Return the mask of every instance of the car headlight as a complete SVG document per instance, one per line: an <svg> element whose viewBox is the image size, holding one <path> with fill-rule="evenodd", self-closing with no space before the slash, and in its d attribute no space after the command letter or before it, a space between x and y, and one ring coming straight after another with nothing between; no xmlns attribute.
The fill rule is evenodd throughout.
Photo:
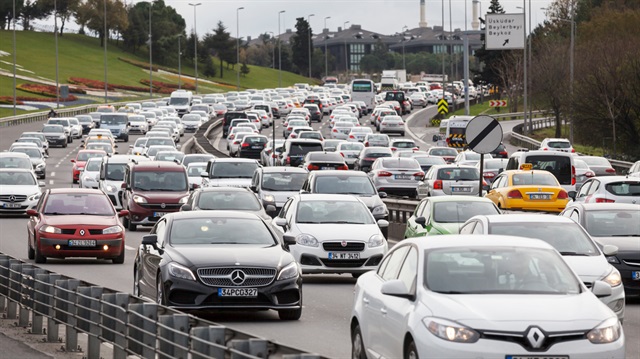
<svg viewBox="0 0 640 359"><path fill-rule="evenodd" d="M28 197L28 201L35 201L39 200L41 196L41 192L38 192L33 194Z"/></svg>
<svg viewBox="0 0 640 359"><path fill-rule="evenodd" d="M41 232L57 234L61 234L62 232L63 231L59 228L53 226L47 225L45 225L40 228L40 230Z"/></svg>
<svg viewBox="0 0 640 359"><path fill-rule="evenodd" d="M372 213L373 214L375 215L380 214L385 214L387 210L386 206L383 204L384 205L379 205L373 208Z"/></svg>
<svg viewBox="0 0 640 359"><path fill-rule="evenodd" d="M180 264L173 262L172 262L168 264L168 272L174 277L188 280L192 280L194 281L196 280L194 275L192 271L186 267Z"/></svg>
<svg viewBox="0 0 640 359"><path fill-rule="evenodd" d="M616 256L610 256L606 257L606 258L609 263L615 264L619 264L620 263Z"/></svg>
<svg viewBox="0 0 640 359"><path fill-rule="evenodd" d="M614 342L620 338L621 334L621 328L620 323L617 317L613 317L606 320L587 333L587 337L590 342L596 344L603 344L610 343Z"/></svg>
<svg viewBox="0 0 640 359"><path fill-rule="evenodd" d="M601 280L609 284L611 287L615 287L621 285L622 281L621 280L621 276L618 270L617 269L612 267L612 269L610 273L604 278Z"/></svg>
<svg viewBox="0 0 640 359"><path fill-rule="evenodd" d="M117 225L103 229L102 234L113 234L122 232L122 227L121 227Z"/></svg>
<svg viewBox="0 0 640 359"><path fill-rule="evenodd" d="M301 234L296 237L296 243L300 245L308 246L313 247L318 247L319 243L317 239L313 236L309 234Z"/></svg>
<svg viewBox="0 0 640 359"><path fill-rule="evenodd" d="M106 188L107 191L110 192L116 192L116 186L111 185L107 185ZM136 201L136 202L141 203L143 202L140 202ZM135 199L133 200L135 201Z"/></svg>
<svg viewBox="0 0 640 359"><path fill-rule="evenodd" d="M280 270L280 272L278 275L277 280L283 280L297 277L300 273L299 267L297 263L297 262L294 261Z"/></svg>
<svg viewBox="0 0 640 359"><path fill-rule="evenodd" d="M44 162L42 163L40 163L36 165L36 168L44 168L46 165Z"/></svg>
<svg viewBox="0 0 640 359"><path fill-rule="evenodd" d="M368 245L370 248L382 246L383 245L385 240L383 236L379 234L373 234L369 239L369 245Z"/></svg>
<svg viewBox="0 0 640 359"><path fill-rule="evenodd" d="M83 182L95 181L97 180L93 177L88 175L83 177Z"/></svg>
<svg viewBox="0 0 640 359"><path fill-rule="evenodd" d="M275 197L272 195L264 195L263 201L266 202L275 202Z"/></svg>
<svg viewBox="0 0 640 359"><path fill-rule="evenodd" d="M64 139L67 137L65 136L67 135L63 134L59 136L59 139Z"/></svg>
<svg viewBox="0 0 640 359"><path fill-rule="evenodd" d="M180 204L184 204L187 203L187 202L189 198L189 196L184 196L186 197L181 198L179 202Z"/></svg>
<svg viewBox="0 0 640 359"><path fill-rule="evenodd" d="M134 195L133 198L132 198L135 203L147 203L147 199L143 197L138 195Z"/></svg>
<svg viewBox="0 0 640 359"><path fill-rule="evenodd" d="M423 323L431 333L444 340L461 343L475 343L479 338L479 334L475 331L467 327L449 320L439 318L427 317L423 319Z"/></svg>

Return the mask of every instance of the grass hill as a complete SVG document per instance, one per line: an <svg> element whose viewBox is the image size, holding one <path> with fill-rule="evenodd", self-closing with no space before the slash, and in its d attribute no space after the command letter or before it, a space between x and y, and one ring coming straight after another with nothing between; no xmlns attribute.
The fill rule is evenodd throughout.
<svg viewBox="0 0 640 359"><path fill-rule="evenodd" d="M99 39L79 34L66 34L58 37L58 78L60 84L68 84L69 77L77 77L100 81L104 81L104 50L100 45ZM16 84L55 83L56 74L55 49L55 42L53 33L25 31L16 31L16 52L17 76L24 76L30 79L17 79ZM107 54L108 83L147 88L140 80L149 79L148 64L148 55L141 53L135 55L119 48L115 42L108 42ZM0 30L0 97L13 95L13 48L12 31ZM278 87L278 70L248 65L251 73L241 77L241 89ZM236 70L225 69L223 78L205 78L199 66L199 93L223 92L236 89ZM174 74L166 72L153 72L153 81L178 84L177 67ZM282 86L289 86L297 82L309 82L309 78L282 71ZM148 92L117 91L125 94L121 100L143 99L148 96ZM17 89L15 94L19 97L45 97ZM194 76L195 72L192 67L182 66L183 75ZM14 110L0 108L0 118L12 115ZM134 62L146 64L147 69L123 61L118 58L130 59ZM102 97L83 96L83 98L93 99L97 102L102 102ZM193 79L187 80L182 76L182 82L194 83ZM215 85L203 80L215 81ZM18 110L19 115L27 112Z"/></svg>

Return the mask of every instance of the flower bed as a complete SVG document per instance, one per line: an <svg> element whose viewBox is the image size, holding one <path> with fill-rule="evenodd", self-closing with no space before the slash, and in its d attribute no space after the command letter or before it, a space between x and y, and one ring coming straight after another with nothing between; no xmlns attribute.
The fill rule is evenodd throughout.
<svg viewBox="0 0 640 359"><path fill-rule="evenodd" d="M13 97L11 96L0 96L0 104L13 104ZM16 105L24 105L24 103L22 101L16 100Z"/></svg>
<svg viewBox="0 0 640 359"><path fill-rule="evenodd" d="M36 102L56 102L56 98L52 98L46 97L48 98L30 97L18 96L16 99L16 104L23 105L25 101ZM13 104L13 96L0 96L0 103ZM71 102L79 99L75 96L70 94L67 98L60 97L59 100L61 102Z"/></svg>
<svg viewBox="0 0 640 359"><path fill-rule="evenodd" d="M67 82L74 84L87 86L87 87L95 89L104 89L105 85L104 82L100 81L77 77L70 77ZM110 84L107 85L107 90L113 91L115 89L114 85Z"/></svg>
<svg viewBox="0 0 640 359"><path fill-rule="evenodd" d="M16 88L23 91L41 95L50 96L56 96L56 87L52 85L38 84L33 84L25 83L23 84L19 84ZM69 93L86 94L86 91L76 88L69 87Z"/></svg>

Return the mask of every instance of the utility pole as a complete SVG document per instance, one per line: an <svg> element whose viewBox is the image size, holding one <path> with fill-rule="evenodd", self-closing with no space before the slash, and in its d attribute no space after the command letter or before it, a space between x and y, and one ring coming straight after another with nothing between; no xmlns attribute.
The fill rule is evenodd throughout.
<svg viewBox="0 0 640 359"><path fill-rule="evenodd" d="M179 74L179 89L181 89L181 39L182 35L180 33L178 36L178 56Z"/></svg>
<svg viewBox="0 0 640 359"><path fill-rule="evenodd" d="M13 24L13 81L13 116L16 116L16 108L17 104L16 97L16 13L16 0L13 0L12 20Z"/></svg>
<svg viewBox="0 0 640 359"><path fill-rule="evenodd" d="M237 73L237 91L240 91L240 69L239 48L239 43L240 39L239 34L239 11L244 9L244 7L238 7L237 10L237 39L236 38L237 65L238 67L236 71Z"/></svg>
<svg viewBox="0 0 640 359"><path fill-rule="evenodd" d="M326 35L324 39L325 55L325 78L328 77L328 59L327 44L328 38ZM326 22L326 20L332 18L329 16L324 18L324 26L323 33L325 28L327 31L327 36L328 34L328 30Z"/></svg>
<svg viewBox="0 0 640 359"><path fill-rule="evenodd" d="M108 95L107 97L108 89L108 83L107 50L107 0L103 0L104 10L104 16L103 20L104 24L104 34L103 38L104 42L104 100L105 104L108 103Z"/></svg>
<svg viewBox="0 0 640 359"><path fill-rule="evenodd" d="M198 91L198 74L197 65L198 61L197 57L198 41L197 35L196 16L196 7L201 5L201 3L189 3L190 6L193 6L194 12L194 57L195 79L195 92L197 95Z"/></svg>
<svg viewBox="0 0 640 359"><path fill-rule="evenodd" d="M153 97L153 90L152 69L152 7L153 3L151 0L149 3L149 34L148 38L149 44L149 70L150 82L149 89L150 99L154 98Z"/></svg>
<svg viewBox="0 0 640 359"><path fill-rule="evenodd" d="M282 87L282 78L281 59L281 40L280 19L280 15L285 12L285 10L281 10L278 14L278 30L279 34L278 38L278 42L279 62L279 87Z"/></svg>
<svg viewBox="0 0 640 359"><path fill-rule="evenodd" d="M348 68L348 54L346 37L346 35L344 39L345 51L345 83L347 80L346 81L347 78L349 69ZM350 23L350 21L345 21L343 27L343 31L346 31L346 25Z"/></svg>
<svg viewBox="0 0 640 359"><path fill-rule="evenodd" d="M55 56L56 90L56 108L59 109L60 96L59 91L59 86L58 65L58 41L57 30L58 32L57 23L57 16L58 18L57 9L57 2L58 1L54 0L54 26L55 48Z"/></svg>
<svg viewBox="0 0 640 359"><path fill-rule="evenodd" d="M316 14L310 14L307 19L308 21L308 33L309 51L309 63L308 61L309 76L307 77L311 78L312 76L312 48L311 44L312 32L310 22L310 18Z"/></svg>

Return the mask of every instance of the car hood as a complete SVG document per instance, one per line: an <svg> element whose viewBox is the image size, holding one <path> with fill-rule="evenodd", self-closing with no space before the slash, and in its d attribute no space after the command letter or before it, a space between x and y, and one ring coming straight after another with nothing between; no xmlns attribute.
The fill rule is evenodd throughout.
<svg viewBox="0 0 640 359"><path fill-rule="evenodd" d="M82 226L110 226L115 225L119 223L118 217L116 215L112 216L101 216L79 215L48 215L46 220L46 224L54 226L71 226L75 227Z"/></svg>
<svg viewBox="0 0 640 359"><path fill-rule="evenodd" d="M365 225L349 224L328 224L296 224L301 233L312 234L319 242L347 239L351 241L362 241L367 242L372 235L381 233L380 230L376 224Z"/></svg>
<svg viewBox="0 0 640 359"><path fill-rule="evenodd" d="M640 258L640 236L628 236L626 237L592 237L594 240L602 245L613 245L618 247L618 252L630 252L637 253Z"/></svg>
<svg viewBox="0 0 640 359"><path fill-rule="evenodd" d="M367 196L365 195L354 195L356 196L371 210L375 207L384 204L380 197L376 195Z"/></svg>
<svg viewBox="0 0 640 359"><path fill-rule="evenodd" d="M183 264L193 269L202 267L225 266L253 266L281 268L294 260L292 256L279 245L275 245L270 247L263 245L243 245L220 244L216 245L185 245L168 247L167 252L172 260Z"/></svg>
<svg viewBox="0 0 640 359"><path fill-rule="evenodd" d="M29 196L41 192L40 187L36 185L2 185L2 191L3 195L24 195Z"/></svg>
<svg viewBox="0 0 640 359"><path fill-rule="evenodd" d="M596 256L573 256L563 255L563 259L580 278L584 282L588 282L590 283L596 280L600 280L610 272L611 266L602 255Z"/></svg>
<svg viewBox="0 0 640 359"><path fill-rule="evenodd" d="M159 203L172 201L178 202L182 198L189 194L187 191L181 192L182 191L170 192L168 191L164 192L142 191L137 191L134 195L139 195L146 198L150 203Z"/></svg>
<svg viewBox="0 0 640 359"><path fill-rule="evenodd" d="M30 158L30 160L33 166L34 165L39 165L37 164L45 163L45 161L43 159L39 158Z"/></svg>
<svg viewBox="0 0 640 359"><path fill-rule="evenodd" d="M208 179L208 187L251 187L251 178L217 178L215 179Z"/></svg>
<svg viewBox="0 0 640 359"><path fill-rule="evenodd" d="M537 324L549 331L560 331L581 329L588 330L609 318L614 314L588 291L577 295L527 295L515 294L511 295L495 294L446 295L438 293L429 293L422 299L422 303L430 309L434 317L446 318L468 326L475 329L494 329L504 331L524 331L530 324Z"/></svg>

